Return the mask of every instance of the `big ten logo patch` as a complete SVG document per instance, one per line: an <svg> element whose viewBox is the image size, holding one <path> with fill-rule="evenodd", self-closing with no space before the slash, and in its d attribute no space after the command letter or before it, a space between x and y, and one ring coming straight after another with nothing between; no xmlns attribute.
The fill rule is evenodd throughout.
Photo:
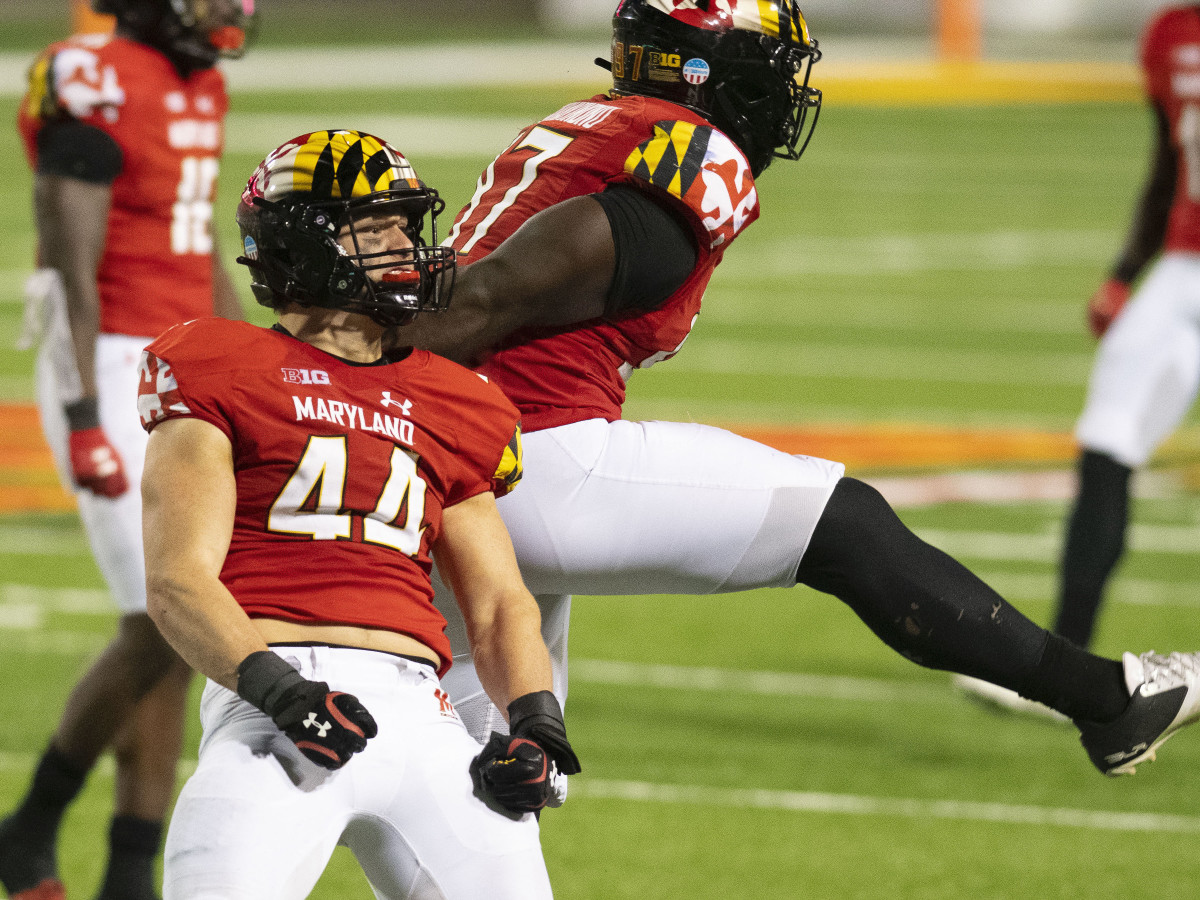
<svg viewBox="0 0 1200 900"><path fill-rule="evenodd" d="M284 367L282 370L285 383L312 385L329 385L330 381L328 373L322 370L298 369Z"/></svg>
<svg viewBox="0 0 1200 900"><path fill-rule="evenodd" d="M439 712L442 716L453 719L458 719L457 714L446 691L440 688L436 688L434 694L439 703Z"/></svg>

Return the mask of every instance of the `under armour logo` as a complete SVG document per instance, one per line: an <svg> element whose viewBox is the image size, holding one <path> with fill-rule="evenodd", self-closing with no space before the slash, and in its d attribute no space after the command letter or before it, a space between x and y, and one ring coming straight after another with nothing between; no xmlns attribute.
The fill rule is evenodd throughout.
<svg viewBox="0 0 1200 900"><path fill-rule="evenodd" d="M390 406L395 406L399 408L402 415L408 416L412 405L412 401L407 399L402 401L392 399L390 391L382 391L381 405L386 408Z"/></svg>
<svg viewBox="0 0 1200 900"><path fill-rule="evenodd" d="M315 728L317 731L317 736L323 738L333 725L329 722L317 722L317 712L311 711L307 718L302 724L307 728Z"/></svg>

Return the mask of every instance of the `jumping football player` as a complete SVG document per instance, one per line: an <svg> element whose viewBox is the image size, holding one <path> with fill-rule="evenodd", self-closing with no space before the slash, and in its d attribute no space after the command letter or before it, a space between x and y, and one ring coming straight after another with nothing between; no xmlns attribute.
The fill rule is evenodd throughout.
<svg viewBox="0 0 1200 900"><path fill-rule="evenodd" d="M524 129L486 169L447 239L466 264L450 311L397 338L474 364L517 404L526 434L527 476L522 490L497 504L512 536L524 579L542 607L543 633L556 666L555 690L565 702L570 594L702 594L804 584L839 597L887 644L918 664L966 674L1005 686L1074 719L1092 763L1105 774L1129 774L1176 730L1200 716L1200 654L1126 654L1122 661L1098 657L1034 624L963 566L909 532L877 491L845 474L839 463L786 454L720 429L696 424L626 421L620 417L627 379L679 352L698 314L705 285L732 243L760 214L755 180L777 159L796 160L806 147L822 101L808 74L821 54L793 0L622 0L613 18L612 93L571 103ZM448 592L439 588L438 606L449 617L456 662L445 684L472 733L483 740L502 720L472 675L467 647Z"/></svg>

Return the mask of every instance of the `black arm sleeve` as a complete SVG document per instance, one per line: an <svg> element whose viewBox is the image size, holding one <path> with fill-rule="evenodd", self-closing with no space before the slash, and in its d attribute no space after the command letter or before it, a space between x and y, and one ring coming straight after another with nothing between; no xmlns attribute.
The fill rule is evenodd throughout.
<svg viewBox="0 0 1200 900"><path fill-rule="evenodd" d="M690 229L675 212L646 193L628 185L611 185L604 192L591 195L601 204L609 221L615 249L615 262L612 282L608 293L605 315L634 311L649 311L657 308L678 288L691 273L697 261L697 253Z"/></svg>
<svg viewBox="0 0 1200 900"><path fill-rule="evenodd" d="M39 133L37 139L37 173L63 176L97 184L110 184L123 169L123 153L112 137L98 128L72 119L66 119L47 124Z"/></svg>

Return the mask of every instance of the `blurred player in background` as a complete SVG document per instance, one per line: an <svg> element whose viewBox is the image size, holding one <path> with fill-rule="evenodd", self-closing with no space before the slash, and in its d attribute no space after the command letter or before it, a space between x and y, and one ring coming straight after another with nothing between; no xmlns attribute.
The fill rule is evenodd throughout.
<svg viewBox="0 0 1200 900"><path fill-rule="evenodd" d="M382 351L384 329L442 309L454 276L454 251L436 245L437 193L424 186L399 151L369 134L326 130L296 137L267 156L248 183L237 212L256 299L278 313L273 329L209 318L171 328L144 351L138 406L150 436L144 476L149 610L167 638L209 681L202 703L203 735L197 769L180 794L166 843L164 895L175 898L306 898L339 842L354 851L378 898L447 900L550 898L535 814L549 798L548 757L567 773L579 771L563 725L535 601L525 588L493 496L513 490L521 476L519 414L498 388L458 365L411 347ZM498 736L482 750L467 733L437 680L452 660L442 618L432 606L431 555L463 604L479 673L495 702L507 709L513 738Z"/></svg>
<svg viewBox="0 0 1200 900"><path fill-rule="evenodd" d="M1124 551L1131 477L1180 423L1195 400L1200 382L1200 7L1189 5L1164 10L1151 21L1143 35L1140 57L1155 123L1155 146L1151 168L1123 249L1110 276L1089 303L1089 320L1100 341L1085 406L1076 430L1081 449L1078 492L1072 512L1063 556L1059 603L1053 630L1085 647L1089 645L1107 581ZM1130 286L1145 271L1145 276L1129 304ZM1162 251L1166 251L1148 271L1146 266Z"/></svg>
<svg viewBox="0 0 1200 900"><path fill-rule="evenodd" d="M1181 422L1195 400L1200 383L1200 7L1190 5L1165 9L1154 17L1143 34L1140 56L1156 130L1152 163L1123 248L1110 275L1088 303L1088 322L1100 342L1091 377L1086 403L1075 431L1080 447L1077 492L1068 522L1053 631L1082 647L1090 646L1108 582L1125 550L1132 476ZM993 685L962 681L959 685L1001 705L1020 711L1044 711ZM1145 276L1130 301L1131 286L1145 271Z"/></svg>
<svg viewBox="0 0 1200 900"><path fill-rule="evenodd" d="M254 0L94 0L95 11L116 16L114 35L82 35L50 46L33 64L18 124L34 174L34 202L39 268L30 285L31 303L42 303L45 321L36 374L40 419L61 476L74 492L95 559L122 614L116 636L75 687L21 805L0 824L0 880L11 897L50 900L62 896L55 848L60 819L105 748L113 747L117 763L115 809L110 831L110 857L100 897L140 900L156 896L153 873L165 813L172 798L190 672L146 616L140 482L146 438L136 411L137 364L143 346L170 325L199 316L241 317L240 302L214 251L210 221L228 101L217 59L241 55Z"/></svg>
<svg viewBox="0 0 1200 900"><path fill-rule="evenodd" d="M447 239L466 261L452 308L436 322L418 323L398 338L467 361L504 389L522 413L527 463L523 490L499 501L525 580L541 604L544 635L556 666L556 692L566 701L569 594L702 594L805 584L843 599L884 642L915 662L997 682L1075 719L1093 764L1106 774L1129 774L1178 728L1200 716L1200 656L1185 654L1102 659L1037 626L956 561L912 535L874 488L844 475L840 463L786 454L723 430L696 424L623 421L621 409L629 376L678 352L699 313L703 289L731 243L760 214L755 181L775 158L798 159L814 126L822 97L807 81L820 52L792 0L714 2L623 0L613 17L613 93L570 104L523 131L487 168ZM481 741L502 721L475 679L447 590L438 591L457 658L445 684L472 733Z"/></svg>

